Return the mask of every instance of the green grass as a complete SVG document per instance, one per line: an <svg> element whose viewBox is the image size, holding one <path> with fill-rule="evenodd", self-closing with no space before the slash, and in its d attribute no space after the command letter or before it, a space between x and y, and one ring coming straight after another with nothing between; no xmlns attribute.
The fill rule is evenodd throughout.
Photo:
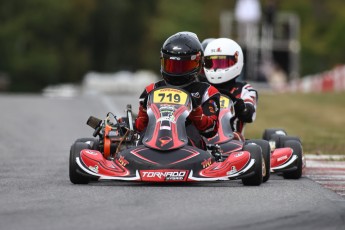
<svg viewBox="0 0 345 230"><path fill-rule="evenodd" d="M259 101L256 121L252 124L247 124L245 134L247 138L261 138L264 128L282 128L286 130L289 135L298 136L301 138L305 153L314 154L340 154L345 155L345 92L341 93L313 94L275 94L263 93L259 94Z"/></svg>

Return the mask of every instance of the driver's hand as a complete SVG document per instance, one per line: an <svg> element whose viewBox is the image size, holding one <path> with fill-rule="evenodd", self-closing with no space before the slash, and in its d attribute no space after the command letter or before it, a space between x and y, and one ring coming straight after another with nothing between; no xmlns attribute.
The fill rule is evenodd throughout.
<svg viewBox="0 0 345 230"><path fill-rule="evenodd" d="M146 111L147 108L148 96L146 96L143 102L143 107Z"/></svg>
<svg viewBox="0 0 345 230"><path fill-rule="evenodd" d="M241 99L237 99L237 100L234 105L235 113L235 114L240 115L238 114L242 114L246 112L246 107L244 101Z"/></svg>
<svg viewBox="0 0 345 230"><path fill-rule="evenodd" d="M194 110L199 107L201 106L201 104L196 98L191 95L191 98L193 110Z"/></svg>

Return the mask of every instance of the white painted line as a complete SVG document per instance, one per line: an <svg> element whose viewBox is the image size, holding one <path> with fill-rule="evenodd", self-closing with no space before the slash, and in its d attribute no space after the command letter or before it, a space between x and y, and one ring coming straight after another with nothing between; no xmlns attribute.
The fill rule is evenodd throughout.
<svg viewBox="0 0 345 230"><path fill-rule="evenodd" d="M319 155L307 154L305 155L306 159L311 160L339 160L337 161L344 160L345 162L345 155Z"/></svg>

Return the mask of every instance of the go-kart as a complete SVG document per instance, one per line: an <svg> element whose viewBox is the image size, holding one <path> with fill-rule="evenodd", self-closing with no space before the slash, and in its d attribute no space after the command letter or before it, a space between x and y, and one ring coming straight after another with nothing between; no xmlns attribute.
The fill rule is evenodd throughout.
<svg viewBox="0 0 345 230"><path fill-rule="evenodd" d="M213 137L205 140L206 144L216 145L219 146L222 152L222 156L225 158L229 156L234 152L240 150L245 145L252 144L260 146L262 151L263 163L262 167L263 177L263 182L268 181L271 172L282 172L285 178L297 179L301 177L303 165L303 153L300 140L296 137L287 136L285 130L271 129L266 129L264 132L264 139L259 139L245 140L242 135L234 132L233 131L230 125L230 120L234 114L234 101L229 97L221 93L220 102L219 125L218 133ZM285 136L282 135L284 131ZM276 130L279 133L275 133Z"/></svg>
<svg viewBox="0 0 345 230"><path fill-rule="evenodd" d="M271 172L274 172L278 174L282 174L284 178L289 179L299 179L302 175L303 171L306 166L306 161L304 156L303 151L302 143L299 137L295 136L289 136L285 130L280 128L270 128L264 130L262 138L265 140L269 141L270 146L271 150Z"/></svg>
<svg viewBox="0 0 345 230"><path fill-rule="evenodd" d="M127 105L127 116L119 119L109 113L106 119L102 120L91 116L86 123L94 129L93 136L98 138L82 138L75 141L70 150L69 173L70 181L75 184L86 184L91 181L108 180L140 181L151 182L177 182L210 181L241 179L244 185L260 185L262 181L262 155L261 150L258 146L250 144L244 144L225 159L221 155L216 146L209 145L209 150L204 150L188 145L185 123L188 116L192 109L191 97L187 91L173 87L162 87L154 90L148 95L147 106L147 111L149 118L147 129L142 139L142 144L137 145L138 138L133 129L133 124L131 108Z"/></svg>

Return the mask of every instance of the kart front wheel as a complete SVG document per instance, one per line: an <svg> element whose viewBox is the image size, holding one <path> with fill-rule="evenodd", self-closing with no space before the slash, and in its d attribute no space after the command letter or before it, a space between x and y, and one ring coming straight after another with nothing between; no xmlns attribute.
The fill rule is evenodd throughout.
<svg viewBox="0 0 345 230"><path fill-rule="evenodd" d="M292 149L293 149L293 155L295 155L297 156L296 163L296 170L292 171L285 172L283 173L283 177L286 179L298 179L302 176L303 164L303 158L302 160L303 155L303 151L302 146L300 142L295 140L289 140L283 143L283 147L288 147Z"/></svg>
<svg viewBox="0 0 345 230"><path fill-rule="evenodd" d="M245 143L254 143L261 147L264 161L263 176L263 182L267 182L270 177L270 173L271 166L270 168L271 160L271 151L270 147L269 142L265 140L258 139L256 140L249 140Z"/></svg>
<svg viewBox="0 0 345 230"><path fill-rule="evenodd" d="M257 145L251 144L247 144L249 145L245 145L243 149L245 151L249 151L251 156L251 158L255 160L254 169L254 175L242 179L242 183L245 185L250 186L258 186L262 183L263 179L262 168L262 158L263 160L262 152L261 148Z"/></svg>
<svg viewBox="0 0 345 230"><path fill-rule="evenodd" d="M69 168L69 173L70 181L74 184L88 184L89 180L89 178L82 175L78 173L78 169L79 167L76 161L76 158L80 156L80 154L81 150L89 148L89 145L85 143L81 142L75 142L71 147L70 151Z"/></svg>

